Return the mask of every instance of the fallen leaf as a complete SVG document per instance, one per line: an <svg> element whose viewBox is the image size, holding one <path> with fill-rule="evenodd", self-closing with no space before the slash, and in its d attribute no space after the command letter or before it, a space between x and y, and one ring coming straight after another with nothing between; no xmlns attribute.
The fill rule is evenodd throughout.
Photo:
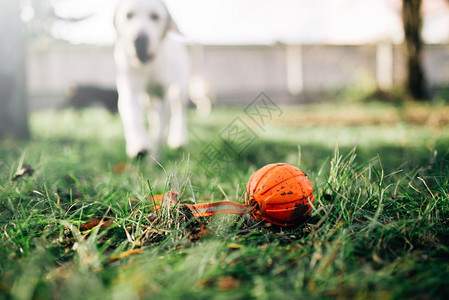
<svg viewBox="0 0 449 300"><path fill-rule="evenodd" d="M381 264L385 263L384 262L381 258L377 253L374 253L372 256L374 262Z"/></svg>
<svg viewBox="0 0 449 300"><path fill-rule="evenodd" d="M16 172L12 180L16 180L24 176L31 176L34 174L34 170L32 168L29 164L23 164L22 168Z"/></svg>
<svg viewBox="0 0 449 300"><path fill-rule="evenodd" d="M205 236L209 233L209 230L205 224L201 224L200 226L196 228L190 233L189 238L193 242L198 240Z"/></svg>
<svg viewBox="0 0 449 300"><path fill-rule="evenodd" d="M241 282L239 279L233 278L235 277L224 275L226 276L221 276L216 279L217 278L208 278L197 282L196 285L197 287L202 288L210 287L214 285L216 285L218 289L224 291L233 290L239 288Z"/></svg>
<svg viewBox="0 0 449 300"><path fill-rule="evenodd" d="M113 168L113 172L116 174L122 174L128 167L128 165L126 163L122 162L118 164Z"/></svg>
<svg viewBox="0 0 449 300"><path fill-rule="evenodd" d="M212 285L214 282L215 281L214 278L207 278L209 279L205 279L197 282L196 285L198 287L203 288L212 286Z"/></svg>
<svg viewBox="0 0 449 300"><path fill-rule="evenodd" d="M227 248L234 249L242 249L243 247L242 245L234 243L231 243L227 245L229 247Z"/></svg>
<svg viewBox="0 0 449 300"><path fill-rule="evenodd" d="M84 231L92 229L101 224L101 228L106 228L111 226L115 223L114 222L113 220L103 221L103 223L101 219L89 219L91 220L87 220L84 224L80 225L80 231Z"/></svg>
<svg viewBox="0 0 449 300"><path fill-rule="evenodd" d="M154 213L150 213L148 216L149 221L151 222L155 222L157 219L157 215Z"/></svg>
<svg viewBox="0 0 449 300"><path fill-rule="evenodd" d="M231 276L222 276L218 278L217 282L217 286L220 290L225 291L237 289L240 285L240 280L237 279Z"/></svg>

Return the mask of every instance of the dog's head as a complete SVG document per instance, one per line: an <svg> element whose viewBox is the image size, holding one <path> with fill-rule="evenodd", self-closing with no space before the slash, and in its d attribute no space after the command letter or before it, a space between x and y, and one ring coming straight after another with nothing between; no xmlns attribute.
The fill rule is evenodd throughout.
<svg viewBox="0 0 449 300"><path fill-rule="evenodd" d="M169 31L174 31L179 32L177 25L175 24L162 0L123 0L120 1L115 14L114 22L118 37L119 42L123 44L128 55L137 60L140 64L144 64L152 60L157 53L161 43Z"/></svg>

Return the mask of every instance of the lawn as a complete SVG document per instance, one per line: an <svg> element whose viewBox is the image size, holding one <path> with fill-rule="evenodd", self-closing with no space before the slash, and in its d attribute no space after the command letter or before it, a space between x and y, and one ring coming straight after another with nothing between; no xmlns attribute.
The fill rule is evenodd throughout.
<svg viewBox="0 0 449 300"><path fill-rule="evenodd" d="M0 298L33 299L133 299L137 298L184 299L314 299L331 298L386 299L444 299L449 293L449 108L442 104L409 104L401 106L377 103L335 103L304 106L280 107L256 116L243 108L218 108L209 117L200 117L190 110L189 146L182 150L168 150L156 161L127 160L119 117L100 109L34 113L31 119L33 138L28 141L4 140L0 142ZM255 222L248 216L228 215L196 219L179 209L165 205L157 212L149 197L172 190L180 194L183 203L218 201L226 199L243 202L246 184L252 173L268 163L285 162L301 168L313 183L315 200L311 217L297 228L280 228Z"/></svg>

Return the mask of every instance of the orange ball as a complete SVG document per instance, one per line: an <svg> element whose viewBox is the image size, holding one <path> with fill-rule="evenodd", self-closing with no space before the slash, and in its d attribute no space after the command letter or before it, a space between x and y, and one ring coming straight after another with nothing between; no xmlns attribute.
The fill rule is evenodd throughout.
<svg viewBox="0 0 449 300"><path fill-rule="evenodd" d="M312 206L314 200L312 184L301 170L288 164L281 163L267 165L257 171L251 176L247 185L245 200L247 204L256 206L252 214L257 221L264 220L279 226L294 226L303 223L311 212Z"/></svg>

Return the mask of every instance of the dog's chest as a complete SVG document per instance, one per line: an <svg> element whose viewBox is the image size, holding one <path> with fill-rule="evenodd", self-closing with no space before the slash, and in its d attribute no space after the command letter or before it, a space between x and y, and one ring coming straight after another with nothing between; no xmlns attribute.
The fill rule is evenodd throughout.
<svg viewBox="0 0 449 300"><path fill-rule="evenodd" d="M164 99L165 95L165 88L163 84L159 82L154 80L149 80L146 86L146 90L147 94L151 97L155 97L160 99Z"/></svg>
<svg viewBox="0 0 449 300"><path fill-rule="evenodd" d="M158 53L158 56L152 61L143 66L137 67L136 71L141 73L140 75L145 78L149 85L166 85L167 81L168 83L173 74L172 65L169 59L167 59L165 53Z"/></svg>

